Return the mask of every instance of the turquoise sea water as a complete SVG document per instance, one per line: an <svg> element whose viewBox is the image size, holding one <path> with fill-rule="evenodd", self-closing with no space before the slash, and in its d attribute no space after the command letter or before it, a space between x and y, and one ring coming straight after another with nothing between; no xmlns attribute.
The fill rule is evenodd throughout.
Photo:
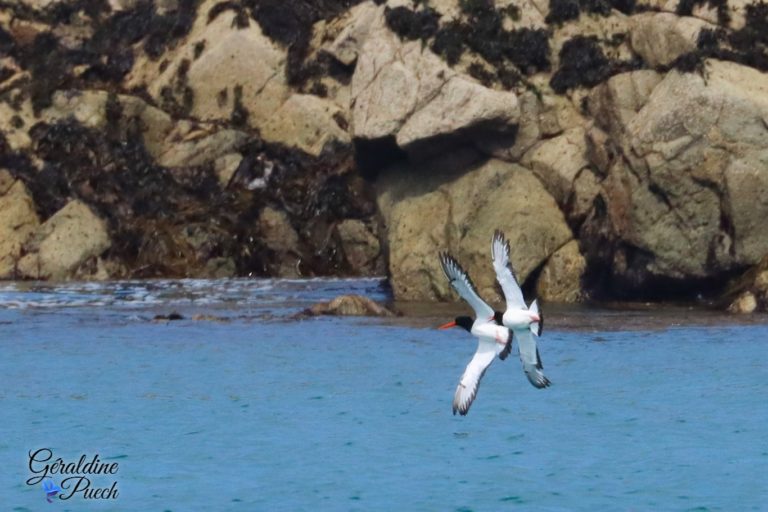
<svg viewBox="0 0 768 512"><path fill-rule="evenodd" d="M466 332L434 330L446 317L389 320L334 318L294 320L289 316L315 301L350 291L384 299L379 281L277 281L235 280L68 285L64 286L0 285L0 501L3 511L119 511L309 511L686 510L768 510L768 327L759 319L743 326L695 314L684 322L656 321L652 314L599 311L553 312L539 347L552 388L538 390L529 385L516 358L491 365L468 417L451 416L451 402L455 386L475 347ZM119 465L115 476L93 475L94 485L108 487L116 480L118 499L85 500L80 495L48 504L40 485L30 486L29 451L46 447L67 463L85 455ZM179 311L185 320L152 322L154 315ZM200 312L214 318L193 320Z"/></svg>

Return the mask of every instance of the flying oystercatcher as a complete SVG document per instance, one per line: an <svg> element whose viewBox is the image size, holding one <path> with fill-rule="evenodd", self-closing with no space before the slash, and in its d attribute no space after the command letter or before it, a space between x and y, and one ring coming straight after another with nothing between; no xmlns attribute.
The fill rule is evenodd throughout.
<svg viewBox="0 0 768 512"><path fill-rule="evenodd" d="M445 329L458 326L463 328L478 338L478 347L473 357L467 366L457 387L453 402L453 415L458 411L462 415L466 415L477 394L480 381L497 355L503 360L509 353L512 339L512 335L508 328L501 325L501 313L496 311L480 298L469 276L455 259L447 253L440 253L440 260L443 270L451 285L463 300L467 302L474 311L476 319L466 316L460 316L438 328Z"/></svg>
<svg viewBox="0 0 768 512"><path fill-rule="evenodd" d="M532 302L530 306L526 306L523 295L510 262L509 255L510 250L509 243L500 231L496 229L492 241L492 260L497 280L501 287L506 300L506 310L501 317L501 323L510 329L518 341L519 355L525 372L532 385L537 388L545 388L551 384L543 372L543 367L537 346L536 339L541 335L543 322L536 299Z"/></svg>

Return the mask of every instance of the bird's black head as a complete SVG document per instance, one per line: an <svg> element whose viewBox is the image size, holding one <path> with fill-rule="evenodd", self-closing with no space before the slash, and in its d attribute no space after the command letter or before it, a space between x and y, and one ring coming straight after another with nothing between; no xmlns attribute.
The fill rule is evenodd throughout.
<svg viewBox="0 0 768 512"><path fill-rule="evenodd" d="M494 318L495 322L499 325L503 325L503 313L499 311L494 311Z"/></svg>
<svg viewBox="0 0 768 512"><path fill-rule="evenodd" d="M471 317L465 316L459 316L461 317L456 317L454 321L443 325L438 328L441 329L445 329L453 327L461 327L470 332L474 321Z"/></svg>

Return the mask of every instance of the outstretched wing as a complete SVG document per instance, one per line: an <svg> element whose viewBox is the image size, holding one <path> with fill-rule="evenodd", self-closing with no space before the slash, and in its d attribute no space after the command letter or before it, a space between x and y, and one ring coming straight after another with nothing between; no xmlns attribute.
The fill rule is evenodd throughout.
<svg viewBox="0 0 768 512"><path fill-rule="evenodd" d="M493 361L497 353L497 343L493 338L480 337L477 350L472 359L467 366L457 387L453 402L453 415L458 411L460 415L466 415L477 394L479 384L487 369Z"/></svg>
<svg viewBox="0 0 768 512"><path fill-rule="evenodd" d="M524 330L515 330L514 333L518 341L518 346L520 358L525 372L528 379L534 387L541 388L548 387L551 383L543 373L543 368L535 337L528 328Z"/></svg>
<svg viewBox="0 0 768 512"><path fill-rule="evenodd" d="M510 246L508 242L501 231L496 230L493 237L492 244L492 258L497 280L501 287L504 294L507 306L507 310L512 309L527 309L523 296L522 290L519 285L509 259Z"/></svg>
<svg viewBox="0 0 768 512"><path fill-rule="evenodd" d="M440 253L440 260L443 270L451 285L463 300L467 302L474 311L477 319L487 320L494 316L494 310L484 301L479 296L470 278L457 261L449 253Z"/></svg>

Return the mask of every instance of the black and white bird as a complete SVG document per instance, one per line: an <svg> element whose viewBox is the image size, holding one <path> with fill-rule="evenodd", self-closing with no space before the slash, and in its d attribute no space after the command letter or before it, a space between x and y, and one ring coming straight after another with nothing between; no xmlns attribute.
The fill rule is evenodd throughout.
<svg viewBox="0 0 768 512"><path fill-rule="evenodd" d="M492 241L492 260L497 280L501 287L506 301L506 310L501 317L501 323L510 330L518 342L519 355L526 375L533 386L537 388L545 388L551 384L543 372L543 367L536 340L541 335L543 322L536 299L527 307L523 295L510 262L509 254L510 250L509 243L500 231L496 229Z"/></svg>
<svg viewBox="0 0 768 512"><path fill-rule="evenodd" d="M505 327L501 325L501 313L495 311L485 302L479 296L469 276L452 256L447 253L440 253L440 260L443 270L451 285L463 300L467 302L474 311L475 315L474 320L467 316L459 316L453 321L441 326L440 330L458 326L463 328L479 339L476 352L464 371L455 393L453 403L453 410L454 416L457 411L462 415L466 415L476 396L480 381L488 368L498 355L502 360L509 354L512 338L511 332Z"/></svg>

